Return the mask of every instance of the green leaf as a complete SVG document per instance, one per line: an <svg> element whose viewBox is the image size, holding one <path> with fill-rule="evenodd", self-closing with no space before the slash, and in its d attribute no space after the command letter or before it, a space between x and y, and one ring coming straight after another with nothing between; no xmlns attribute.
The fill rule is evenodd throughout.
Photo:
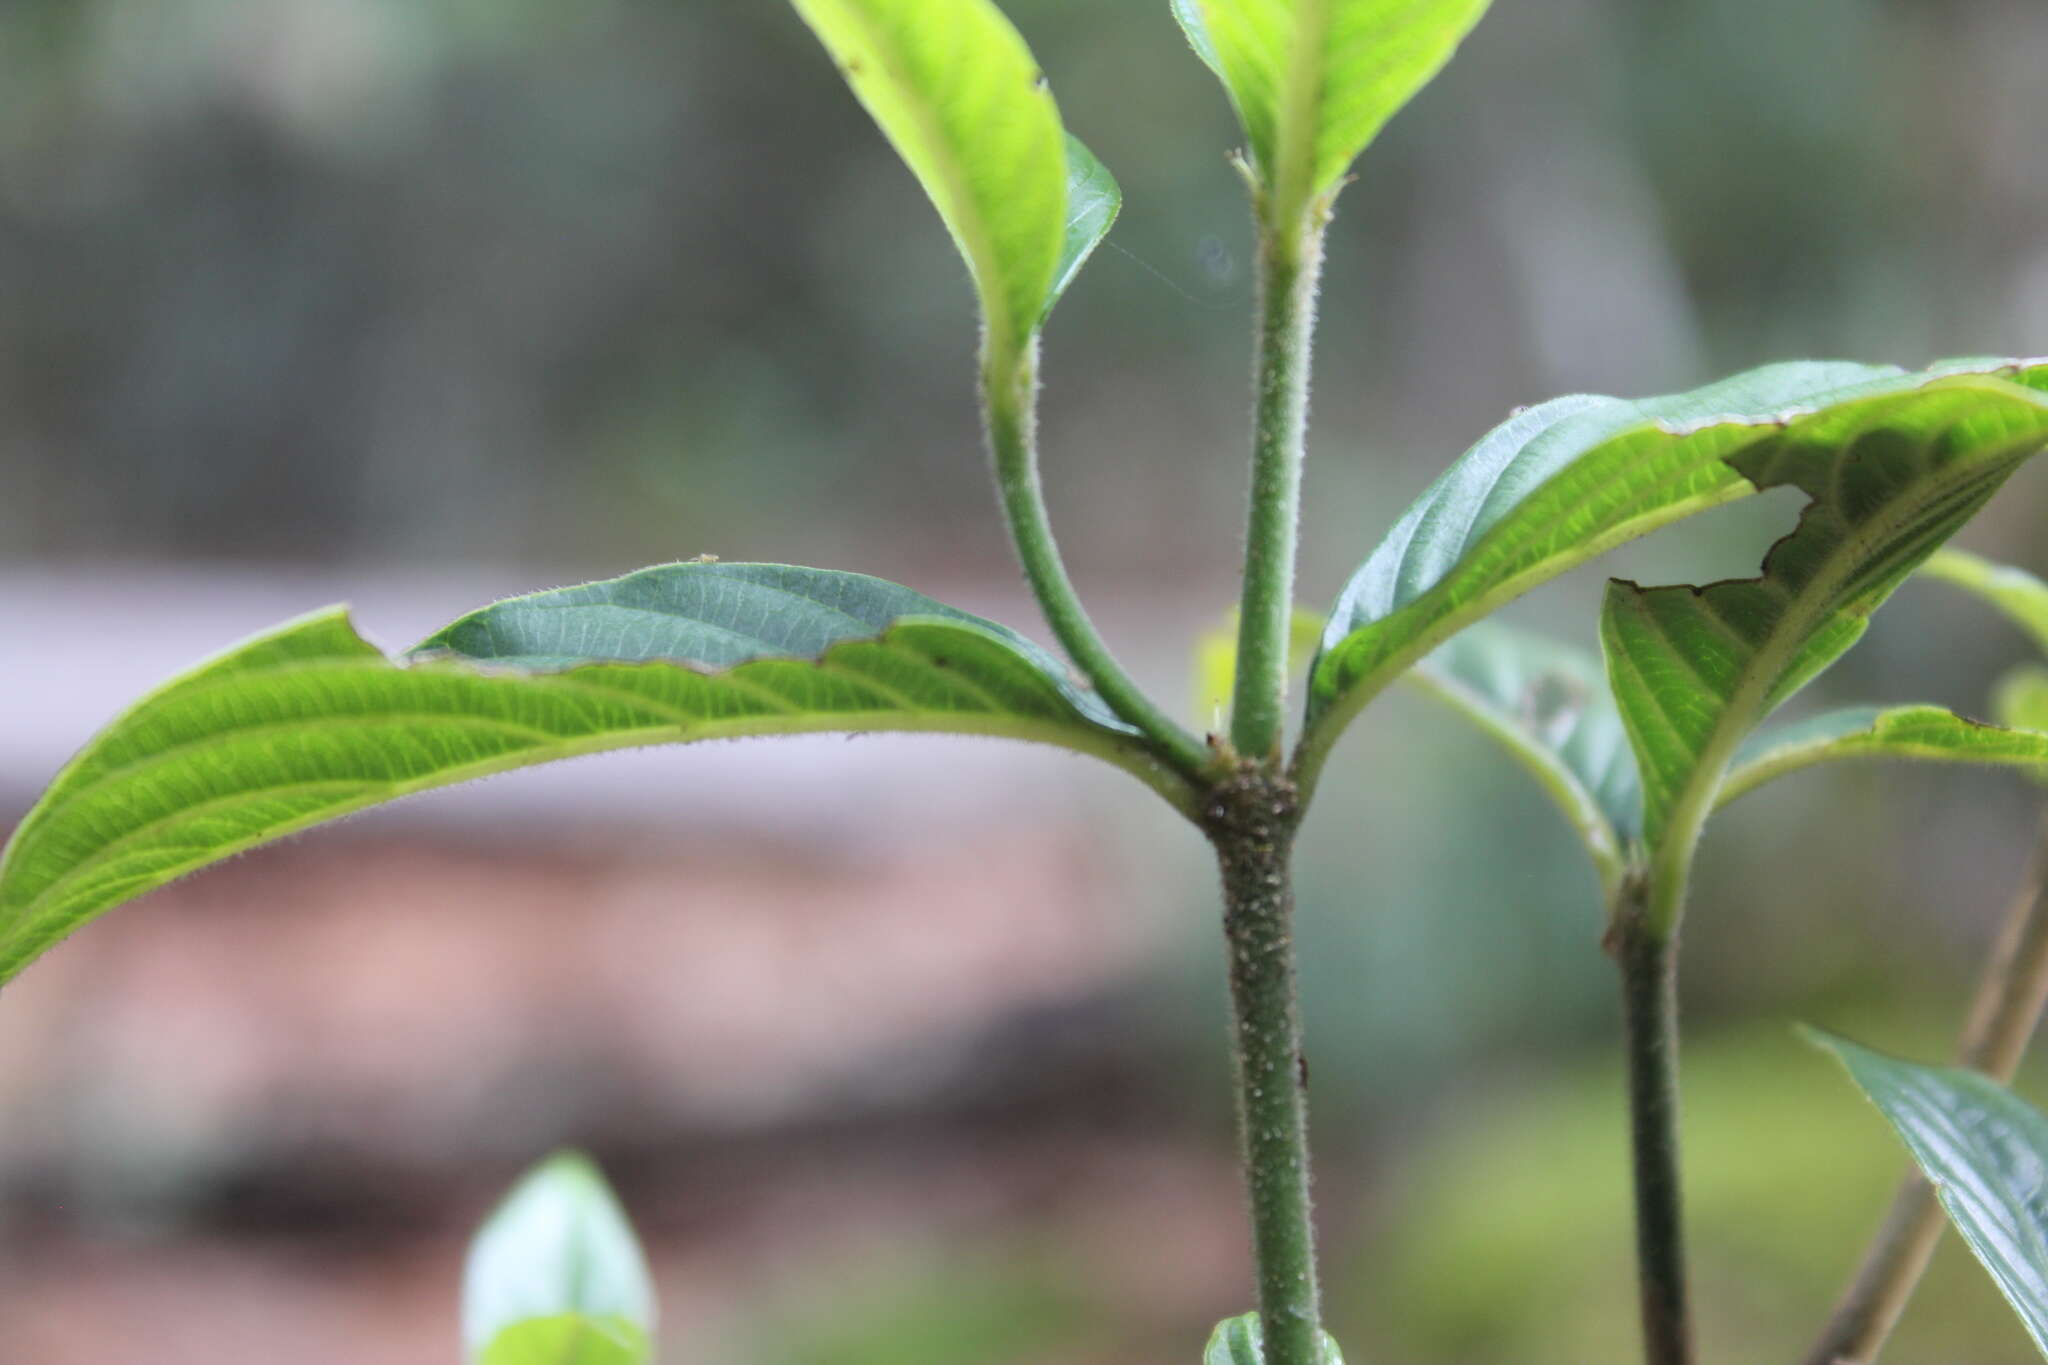
<svg viewBox="0 0 2048 1365"><path fill-rule="evenodd" d="M1685 516L1755 491L1726 459L1776 436L1784 425L1814 421L1833 406L1870 393L1918 390L1932 381L1931 374L1836 362L1803 362L1766 366L1689 393L1643 400L1573 395L1518 412L1465 454L1411 506L1347 585L1332 610L1321 657L1312 671L1300 777L1310 788L1330 747L1352 716L1407 668L1465 625L1598 554Z"/></svg>
<svg viewBox="0 0 2048 1365"><path fill-rule="evenodd" d="M1289 221L1315 197L1334 192L1352 163L1396 112L1435 76L1484 13L1490 0L1174 0L1173 9L1197 54L1219 75L1244 127L1252 160L1280 221Z"/></svg>
<svg viewBox="0 0 2048 1365"><path fill-rule="evenodd" d="M1891 1058L1836 1037L1808 1031L1811 1040L1833 1052L1902 1138L1964 1238L2019 1315L2038 1348L2048 1357L2048 1202L2044 1202L2044 1171L2048 1171L2048 1118L1984 1075L1966 1070L1918 1065Z"/></svg>
<svg viewBox="0 0 2048 1365"><path fill-rule="evenodd" d="M1946 547L1927 560L1921 573L1973 592L2004 613L2030 637L2044 656L2048 658L2048 582L2017 568L2000 565L1976 555ZM2044 387L2048 387L2048 376L2044 376Z"/></svg>
<svg viewBox="0 0 2048 1365"><path fill-rule="evenodd" d="M1235 685L1239 612L1233 607L1222 627L1206 631L1198 638L1196 649L1196 684L1195 713L1198 721L1215 734L1226 734ZM1290 617L1289 668L1291 676L1302 673L1313 658L1324 622L1319 614L1297 606Z"/></svg>
<svg viewBox="0 0 2048 1365"><path fill-rule="evenodd" d="M1612 685L1643 773L1646 841L1653 854L1652 923L1662 932L1672 925L1693 845L1738 746L1757 723L1854 643L1877 606L1996 491L2017 467L2048 444L2048 395L1982 374L1939 378L1915 389L1833 403L1731 456L1729 462L1757 487L1795 486L1811 499L1795 531L1771 549L1758 579L1647 589L1620 580L1609 584L1601 629Z"/></svg>
<svg viewBox="0 0 2048 1365"><path fill-rule="evenodd" d="M2010 727L2037 730L2048 730L2048 668L2032 665L2022 665L2007 672L1999 681L1993 696L1993 713L2002 724Z"/></svg>
<svg viewBox="0 0 2048 1365"><path fill-rule="evenodd" d="M1836 710L1750 736L1742 745L1716 797L1717 808L1777 777L1824 762L1862 757L2008 766L2039 770L2048 764L2048 731L1983 724L1930 704L1886 708L1864 707Z"/></svg>
<svg viewBox="0 0 2048 1365"><path fill-rule="evenodd" d="M1202 1365L1264 1365L1263 1332L1258 1313L1248 1313L1221 1321L1215 1328L1204 1352ZM1341 1353L1336 1342L1325 1332L1322 1336L1321 1365L1343 1365Z"/></svg>
<svg viewBox="0 0 2048 1365"><path fill-rule="evenodd" d="M1089 752L1134 773L1185 811L1192 806L1188 786L1051 656L1013 632L877 578L776 565L690 563L653 568L616 580L508 600L458 621L397 662L364 640L339 607L312 614L237 646L150 695L100 733L58 776L0 854L0 982L94 915L186 873L299 829L423 790L546 761L624 747L818 731L932 731L1029 739Z"/></svg>
<svg viewBox="0 0 2048 1365"><path fill-rule="evenodd" d="M1640 825L1641 795L1634 757L1596 657L1541 636L1482 621L1458 634L1406 675L1409 681L1466 716L1499 743L1539 781L1583 839L1611 900L1627 869L1627 846Z"/></svg>
<svg viewBox="0 0 2048 1365"><path fill-rule="evenodd" d="M1112 175L1080 140L1068 135L1065 140L1068 172L1066 223L1054 280L1038 319L1041 324L1112 226L1121 208L1121 192Z"/></svg>
<svg viewBox="0 0 2048 1365"><path fill-rule="evenodd" d="M467 1359L475 1365L638 1365L651 1360L656 1308L645 1258L622 1209L596 1167L580 1153L556 1153L524 1176L482 1226L469 1249L463 1281L462 1332Z"/></svg>
<svg viewBox="0 0 2048 1365"><path fill-rule="evenodd" d="M825 45L854 91L934 202L970 268L981 300L991 357L1005 364L1023 353L1060 284L1069 277L1069 176L1092 174L1087 167L1072 167L1057 109L1039 67L1016 30L990 0L793 0L795 7Z"/></svg>

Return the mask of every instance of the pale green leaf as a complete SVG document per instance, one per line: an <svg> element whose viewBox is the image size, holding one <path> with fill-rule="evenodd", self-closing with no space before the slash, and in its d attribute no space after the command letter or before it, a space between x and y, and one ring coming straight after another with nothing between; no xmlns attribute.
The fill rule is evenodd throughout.
<svg viewBox="0 0 2048 1365"><path fill-rule="evenodd" d="M616 580L509 600L460 620L397 662L361 638L340 608L315 613L233 648L150 695L96 736L51 785L0 855L0 982L94 915L186 873L299 829L419 791L546 761L630 746L809 732L932 731L1029 739L1092 753L1137 775L1186 810L1188 787L1049 654L1010 631L876 578L775 565L691 563L654 568Z"/></svg>
<svg viewBox="0 0 2048 1365"><path fill-rule="evenodd" d="M480 1228L469 1250L463 1278L462 1333L467 1358L475 1365L640 1365L650 1359L657 1310L645 1258L622 1209L596 1167L580 1153L556 1153L524 1176Z"/></svg>
<svg viewBox="0 0 2048 1365"><path fill-rule="evenodd" d="M1263 1330L1258 1313L1248 1313L1221 1321L1213 1331L1203 1353L1203 1365L1264 1365ZM1320 1365L1343 1365L1341 1353L1335 1340L1326 1332L1321 1337Z"/></svg>
<svg viewBox="0 0 2048 1365"><path fill-rule="evenodd" d="M1946 547L1929 559L1920 572L1974 593L1998 609L2027 634L2044 656L2048 656L2048 582L2017 568L2000 565L1976 555Z"/></svg>
<svg viewBox="0 0 2048 1365"><path fill-rule="evenodd" d="M2048 1357L2048 1118L1988 1077L1972 1071L1907 1063L1832 1036L1810 1033L1814 1041L1833 1052L1902 1138L1962 1236L2019 1315L2039 1350Z"/></svg>
<svg viewBox="0 0 2048 1365"><path fill-rule="evenodd" d="M1239 612L1233 608L1223 626L1204 632L1198 639L1196 649L1196 684L1195 713L1197 720L1213 733L1226 734L1235 685ZM1295 677L1304 672L1315 653L1324 623L1320 614L1298 607L1291 614L1289 638L1289 672Z"/></svg>
<svg viewBox="0 0 2048 1365"><path fill-rule="evenodd" d="M979 293L993 355L1009 359L1022 354L1049 304L1068 252L1070 156L1058 113L1040 70L1020 35L991 0L792 0L825 45L854 91L932 199L968 264Z"/></svg>
<svg viewBox="0 0 2048 1365"><path fill-rule="evenodd" d="M620 1319L573 1313L527 1319L511 1324L496 1335L484 1349L471 1357L475 1365L644 1365L653 1359L652 1344L642 1330Z"/></svg>
<svg viewBox="0 0 2048 1365"><path fill-rule="evenodd" d="M2048 669L2037 665L2022 665L2009 671L2000 679L1993 696L1993 713L2001 724L2011 727L2048 731Z"/></svg>
<svg viewBox="0 0 2048 1365"><path fill-rule="evenodd" d="M1909 390L1862 397L1793 421L1728 459L1756 487L1796 486L1811 499L1795 531L1771 549L1759 579L1647 589L1623 581L1609 584L1601 634L1614 690L1645 782L1645 841L1663 866L1653 872L1653 920L1667 929L1677 911L1675 898L1700 828L1738 747L1754 726L1859 638L1872 611L1983 504L2018 466L2048 444L2048 394L1985 375L1955 375Z"/></svg>
<svg viewBox="0 0 2048 1365"><path fill-rule="evenodd" d="M1083 143L1069 135L1066 139L1068 173L1066 223L1054 281L1039 316L1041 324L1112 226L1121 208L1121 191L1110 173Z"/></svg>
<svg viewBox="0 0 2048 1365"><path fill-rule="evenodd" d="M1464 626L1588 559L1677 519L1755 491L1726 459L1776 435L1781 427L1863 394L1917 389L1931 381L1893 368L1830 362L1804 362L1764 367L1689 393L1642 400L1573 395L1518 412L1465 454L1410 507L1354 576L1332 609L1321 656L1311 673L1301 779L1311 787L1328 749L1352 716L1412 664Z"/></svg>
<svg viewBox="0 0 2048 1365"><path fill-rule="evenodd" d="M2048 765L2048 729L2015 728L1972 721L1944 708L1928 705L1844 708L1751 735L1741 747L1716 797L1717 808L1786 773L1827 762L1859 758L1900 759L1951 763L2006 766L2038 771Z"/></svg>
<svg viewBox="0 0 2048 1365"><path fill-rule="evenodd" d="M1352 163L1396 112L1436 75L1484 13L1489 0L1174 0L1174 9L1197 54L1219 74L1244 127L1252 160L1278 214L1291 218L1313 198L1336 190Z"/></svg>
<svg viewBox="0 0 2048 1365"><path fill-rule="evenodd" d="M1406 675L1407 680L1458 710L1498 742L1539 781L1585 842L1610 896L1617 891L1627 866L1627 845L1640 825L1641 796L1634 758L1597 657L1547 638L1483 621L1459 633Z"/></svg>

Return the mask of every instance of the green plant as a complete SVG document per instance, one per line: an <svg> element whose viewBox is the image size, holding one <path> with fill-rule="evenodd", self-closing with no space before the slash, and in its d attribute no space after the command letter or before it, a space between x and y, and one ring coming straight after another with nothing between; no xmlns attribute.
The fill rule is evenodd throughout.
<svg viewBox="0 0 2048 1365"><path fill-rule="evenodd" d="M1093 625L1062 565L1040 488L1036 444L1040 329L1114 220L1120 199L1111 174L1064 129L1043 72L990 0L794 0L799 11L937 207L965 259L980 305L979 391L999 496L1022 568L1066 657L904 588L855 574L766 564L682 563L486 606L393 660L328 609L233 647L141 700L64 768L0 854L0 981L89 919L166 881L285 834L398 796L517 767L611 748L814 731L941 731L1057 744L1124 769L1202 830L1221 868L1242 1146L1257 1272L1256 1314L1219 1327L1209 1361L1327 1365L1310 1213L1305 1071L1294 983L1292 843L1341 736L1370 701L1405 676L1447 698L1504 742L1562 804L1598 867L1625 1006L1646 1359L1658 1365L1692 1360L1678 1185L1676 952L1696 846L1713 811L1765 781L1824 760L1869 755L2036 766L2048 763L2039 675L2013 685L2018 726L1988 727L1934 707L1866 709L1763 730L1768 717L1857 641L1875 609L2048 441L2048 363L1949 361L1919 372L1844 363L1783 363L1664 399L1565 397L1515 414L1453 463L1369 556L1329 612L1308 677L1299 738L1287 743L1297 532L1316 297L1326 229L1355 159L1480 19L1487 0L1174 0L1188 42L1219 78L1244 127L1259 289L1249 511L1224 725L1192 734L1130 678ZM1753 578L1692 587L1611 583L1599 627L1606 666L1482 621L1500 606L1629 539L1777 486L1805 494L1806 512ZM635 1360L652 1319L632 1305L563 1297L482 1314L469 1342L496 1365L504 1334L535 1329ZM493 1224L513 1228L583 1175L557 1166Z"/></svg>

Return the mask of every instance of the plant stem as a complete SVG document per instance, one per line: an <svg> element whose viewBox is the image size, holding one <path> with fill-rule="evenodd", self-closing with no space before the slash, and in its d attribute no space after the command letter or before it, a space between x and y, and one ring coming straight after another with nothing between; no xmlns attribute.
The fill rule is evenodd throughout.
<svg viewBox="0 0 2048 1365"><path fill-rule="evenodd" d="M2012 1077L2048 1001L2048 818L2044 818L2027 883L2013 901L1979 985L1957 1053L1958 1063L2007 1082ZM1916 1172L1906 1176L1854 1280L1806 1360L1808 1365L1866 1365L1875 1360L1914 1291L1944 1230L1946 1218L1929 1183Z"/></svg>
<svg viewBox="0 0 2048 1365"><path fill-rule="evenodd" d="M1327 205L1311 202L1297 222L1273 226L1261 219L1259 310L1253 467L1244 564L1232 733L1237 752L1262 764L1277 765L1287 699L1289 647L1316 293L1321 267Z"/></svg>
<svg viewBox="0 0 2048 1365"><path fill-rule="evenodd" d="M1092 623L1069 578L1051 530L1039 475L1036 441L1037 346L1035 340L1021 356L992 358L983 366L984 421L1012 539L1028 582L1059 642L1116 715L1149 737L1183 772L1196 777L1213 764L1209 748L1160 709L1121 667Z"/></svg>
<svg viewBox="0 0 2048 1365"><path fill-rule="evenodd" d="M1646 1365L1690 1365L1694 1358L1686 1281L1679 1160L1677 1065L1677 939L1652 929L1639 888L1630 888L1610 932L1609 946L1619 966L1624 1012L1636 1214L1639 1293Z"/></svg>
<svg viewBox="0 0 2048 1365"><path fill-rule="evenodd" d="M1250 768L1213 790L1206 812L1208 833L1218 852L1225 898L1224 921L1233 1012L1241 1152L1247 1180L1266 1365L1319 1365L1321 1329L1310 1189L1305 1066L1296 988L1291 861L1298 809L1292 784Z"/></svg>

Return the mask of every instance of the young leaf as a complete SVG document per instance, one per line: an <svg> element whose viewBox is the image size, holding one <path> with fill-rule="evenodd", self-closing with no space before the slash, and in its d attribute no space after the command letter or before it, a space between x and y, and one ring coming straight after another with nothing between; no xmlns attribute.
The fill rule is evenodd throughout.
<svg viewBox="0 0 2048 1365"><path fill-rule="evenodd" d="M1050 306L1114 216L1115 186L1098 162L1065 134L1042 73L1020 35L990 0L792 0L799 12L824 43L854 91L934 202L968 265L981 300L991 356L1006 364L1022 354Z"/></svg>
<svg viewBox="0 0 2048 1365"><path fill-rule="evenodd" d="M1215 1328L1204 1352L1202 1365L1264 1365L1263 1332L1258 1313L1254 1312L1223 1320ZM1326 1331L1321 1338L1320 1365L1343 1365L1341 1353L1334 1339Z"/></svg>
<svg viewBox="0 0 2048 1365"><path fill-rule="evenodd" d="M1219 75L1243 125L1254 164L1281 220L1289 221L1314 197L1335 191L1349 167L1391 117L1437 74L1485 11L1490 0L1173 0L1173 9L1198 56Z"/></svg>
<svg viewBox="0 0 2048 1365"><path fill-rule="evenodd" d="M2030 769L2048 768L2048 730L1988 725L1933 705L1912 705L1887 708L1869 707L1840 709L1748 737L1739 751L1715 799L1717 808L1781 775L1824 762L1865 757L2008 766Z"/></svg>
<svg viewBox="0 0 2048 1365"><path fill-rule="evenodd" d="M620 579L508 600L458 621L397 662L362 639L339 608L314 613L231 649L150 695L100 733L58 776L0 854L0 983L94 915L186 873L299 829L419 791L536 763L617 748L733 737L831 731L932 731L1029 739L1088 752L1132 772L1186 811L1188 786L1051 656L1013 632L877 578L775 565L689 563L652 568Z"/></svg>
<svg viewBox="0 0 2048 1365"><path fill-rule="evenodd" d="M2043 1203L2044 1170L2048 1170L2048 1119L1995 1081L1974 1071L1909 1064L1832 1036L1809 1032L1810 1039L1834 1053L1901 1136L1963 1237L2023 1321L2039 1350L2048 1357L2048 1206Z"/></svg>
<svg viewBox="0 0 2048 1365"><path fill-rule="evenodd" d="M1233 608L1225 626L1204 632L1197 642L1195 715L1199 723L1219 734L1226 732L1235 683L1239 613ZM1289 673L1299 675L1313 658L1323 626L1322 616L1298 606L1291 616L1289 642Z"/></svg>
<svg viewBox="0 0 2048 1365"><path fill-rule="evenodd" d="M1579 833L1595 863L1610 900L1627 870L1627 845L1640 825L1640 785L1628 739L1596 657L1546 638L1483 621L1458 634L1405 675L1407 680L1454 707L1507 749L1541 784Z"/></svg>
<svg viewBox="0 0 2048 1365"><path fill-rule="evenodd" d="M1920 572L1975 593L1994 606L2027 633L2044 657L2048 657L2048 582L2017 568L2000 565L1976 555L1945 547L1929 559ZM2048 377L2044 377L2044 387L2048 387Z"/></svg>
<svg viewBox="0 0 2048 1365"><path fill-rule="evenodd" d="M469 1249L463 1281L462 1333L466 1356L471 1365L642 1365L651 1360L656 1314L654 1294L644 1256L622 1209L596 1167L583 1155L564 1151L549 1158L524 1176L482 1226Z"/></svg>
<svg viewBox="0 0 2048 1365"><path fill-rule="evenodd" d="M1664 933L1674 924L1684 867L1736 749L1756 723L1855 642L1873 610L1992 495L2014 469L2048 443L2048 395L1985 375L1940 378L1916 389L1836 403L1747 447L1728 461L1757 487L1798 486L1811 500L1794 532L1771 549L1759 579L1648 589L1620 581L1609 584L1601 631L1615 694L1641 767L1645 794L1645 841L1662 866L1653 876L1652 927Z"/></svg>

